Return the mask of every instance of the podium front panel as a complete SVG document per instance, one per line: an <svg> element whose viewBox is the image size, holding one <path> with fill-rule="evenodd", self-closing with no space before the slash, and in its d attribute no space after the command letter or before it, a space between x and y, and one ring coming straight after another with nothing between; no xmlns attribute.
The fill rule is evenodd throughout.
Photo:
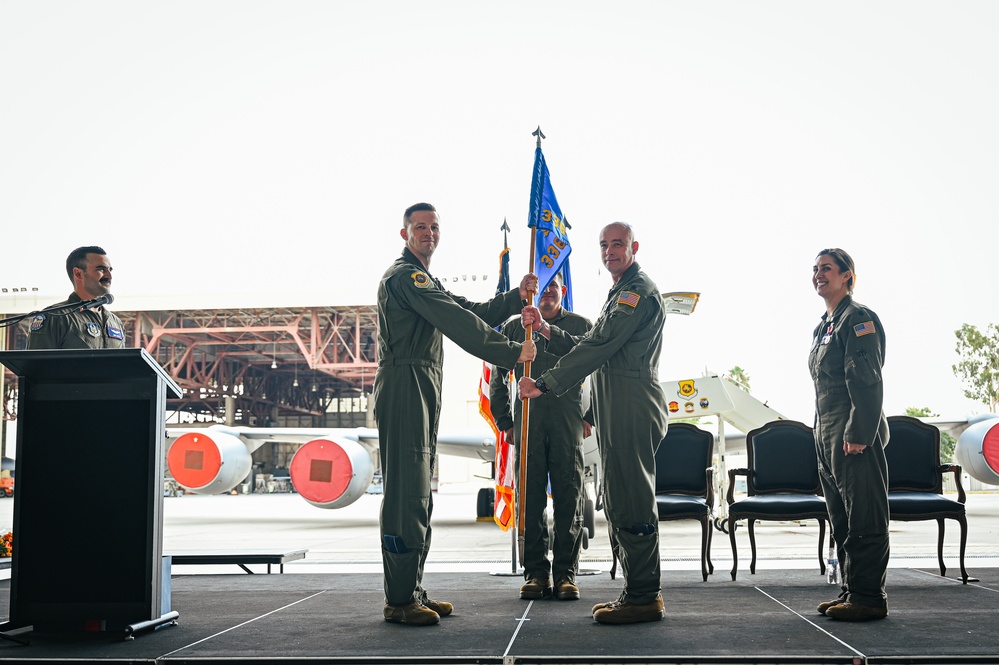
<svg viewBox="0 0 999 665"><path fill-rule="evenodd" d="M132 362L127 371L109 372L100 355L90 354L74 360L61 355L45 362L29 357L28 376L19 376L19 417L14 522L14 551L10 623L54 630L111 630L160 617L162 573L162 444L165 428L166 385L158 374Z"/></svg>

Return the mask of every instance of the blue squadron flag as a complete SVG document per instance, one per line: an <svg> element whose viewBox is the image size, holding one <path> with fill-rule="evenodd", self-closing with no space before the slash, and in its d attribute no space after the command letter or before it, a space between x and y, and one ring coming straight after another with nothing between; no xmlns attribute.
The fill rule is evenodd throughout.
<svg viewBox="0 0 999 665"><path fill-rule="evenodd" d="M532 184L528 226L535 229L536 239L535 273L538 277L539 286L538 297L542 294L556 274L563 271L563 282L568 290L563 304L566 309L572 311L571 284L568 260L571 250L567 233L568 227L563 216L551 185L550 176L540 144L536 148Z"/></svg>

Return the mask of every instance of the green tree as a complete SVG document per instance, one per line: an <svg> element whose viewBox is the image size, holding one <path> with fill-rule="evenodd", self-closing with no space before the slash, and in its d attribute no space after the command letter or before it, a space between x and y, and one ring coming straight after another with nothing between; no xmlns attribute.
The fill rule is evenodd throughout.
<svg viewBox="0 0 999 665"><path fill-rule="evenodd" d="M950 434L945 432L941 432L940 451L941 463L950 463L954 461L954 452L956 445L956 439ZM940 415L932 412L928 407L919 408L909 407L905 411L905 415L917 418L934 418Z"/></svg>
<svg viewBox="0 0 999 665"><path fill-rule="evenodd" d="M996 412L999 408L999 328L994 324L989 324L984 334L973 325L963 324L960 330L954 332L958 340L956 350L961 359L959 363L952 366L953 373L965 383L964 394L967 398L984 403L991 412Z"/></svg>
<svg viewBox="0 0 999 665"><path fill-rule="evenodd" d="M739 366L735 366L723 377L725 378L746 392L750 392L750 377L746 371Z"/></svg>

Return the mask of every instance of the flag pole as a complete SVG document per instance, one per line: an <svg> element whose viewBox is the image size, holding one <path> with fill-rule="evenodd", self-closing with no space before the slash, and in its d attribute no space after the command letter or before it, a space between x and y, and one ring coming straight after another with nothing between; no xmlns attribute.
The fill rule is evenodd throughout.
<svg viewBox="0 0 999 665"><path fill-rule="evenodd" d="M518 539L518 529L511 529L511 568L510 575L514 576L518 574ZM504 217L504 222L501 228L503 232L504 242L504 250L508 250L508 232L511 230L507 223L507 221ZM512 385L516 385L513 380L514 374L512 371L508 377ZM521 522L515 517L518 524Z"/></svg>
<svg viewBox="0 0 999 665"><path fill-rule="evenodd" d="M518 451L519 473L516 490L518 551L521 565L526 571L525 559L525 531L526 495L529 418L529 399L523 398L522 403L522 415L521 444ZM533 273L535 269L537 226L531 228L529 259L529 273ZM536 147L540 150L541 142L544 136L539 127L531 134L537 137ZM534 325L527 325L525 329L525 342L532 339ZM524 376L531 378L531 360L524 362ZM528 290L528 298L529 304L533 304L534 292Z"/></svg>

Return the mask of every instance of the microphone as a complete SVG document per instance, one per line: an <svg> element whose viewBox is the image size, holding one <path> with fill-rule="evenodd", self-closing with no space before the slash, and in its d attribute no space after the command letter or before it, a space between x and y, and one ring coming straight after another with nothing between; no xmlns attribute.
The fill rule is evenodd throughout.
<svg viewBox="0 0 999 665"><path fill-rule="evenodd" d="M108 293L90 300L84 301L78 304L75 311L83 311L104 305L112 303L114 299L112 293Z"/></svg>

